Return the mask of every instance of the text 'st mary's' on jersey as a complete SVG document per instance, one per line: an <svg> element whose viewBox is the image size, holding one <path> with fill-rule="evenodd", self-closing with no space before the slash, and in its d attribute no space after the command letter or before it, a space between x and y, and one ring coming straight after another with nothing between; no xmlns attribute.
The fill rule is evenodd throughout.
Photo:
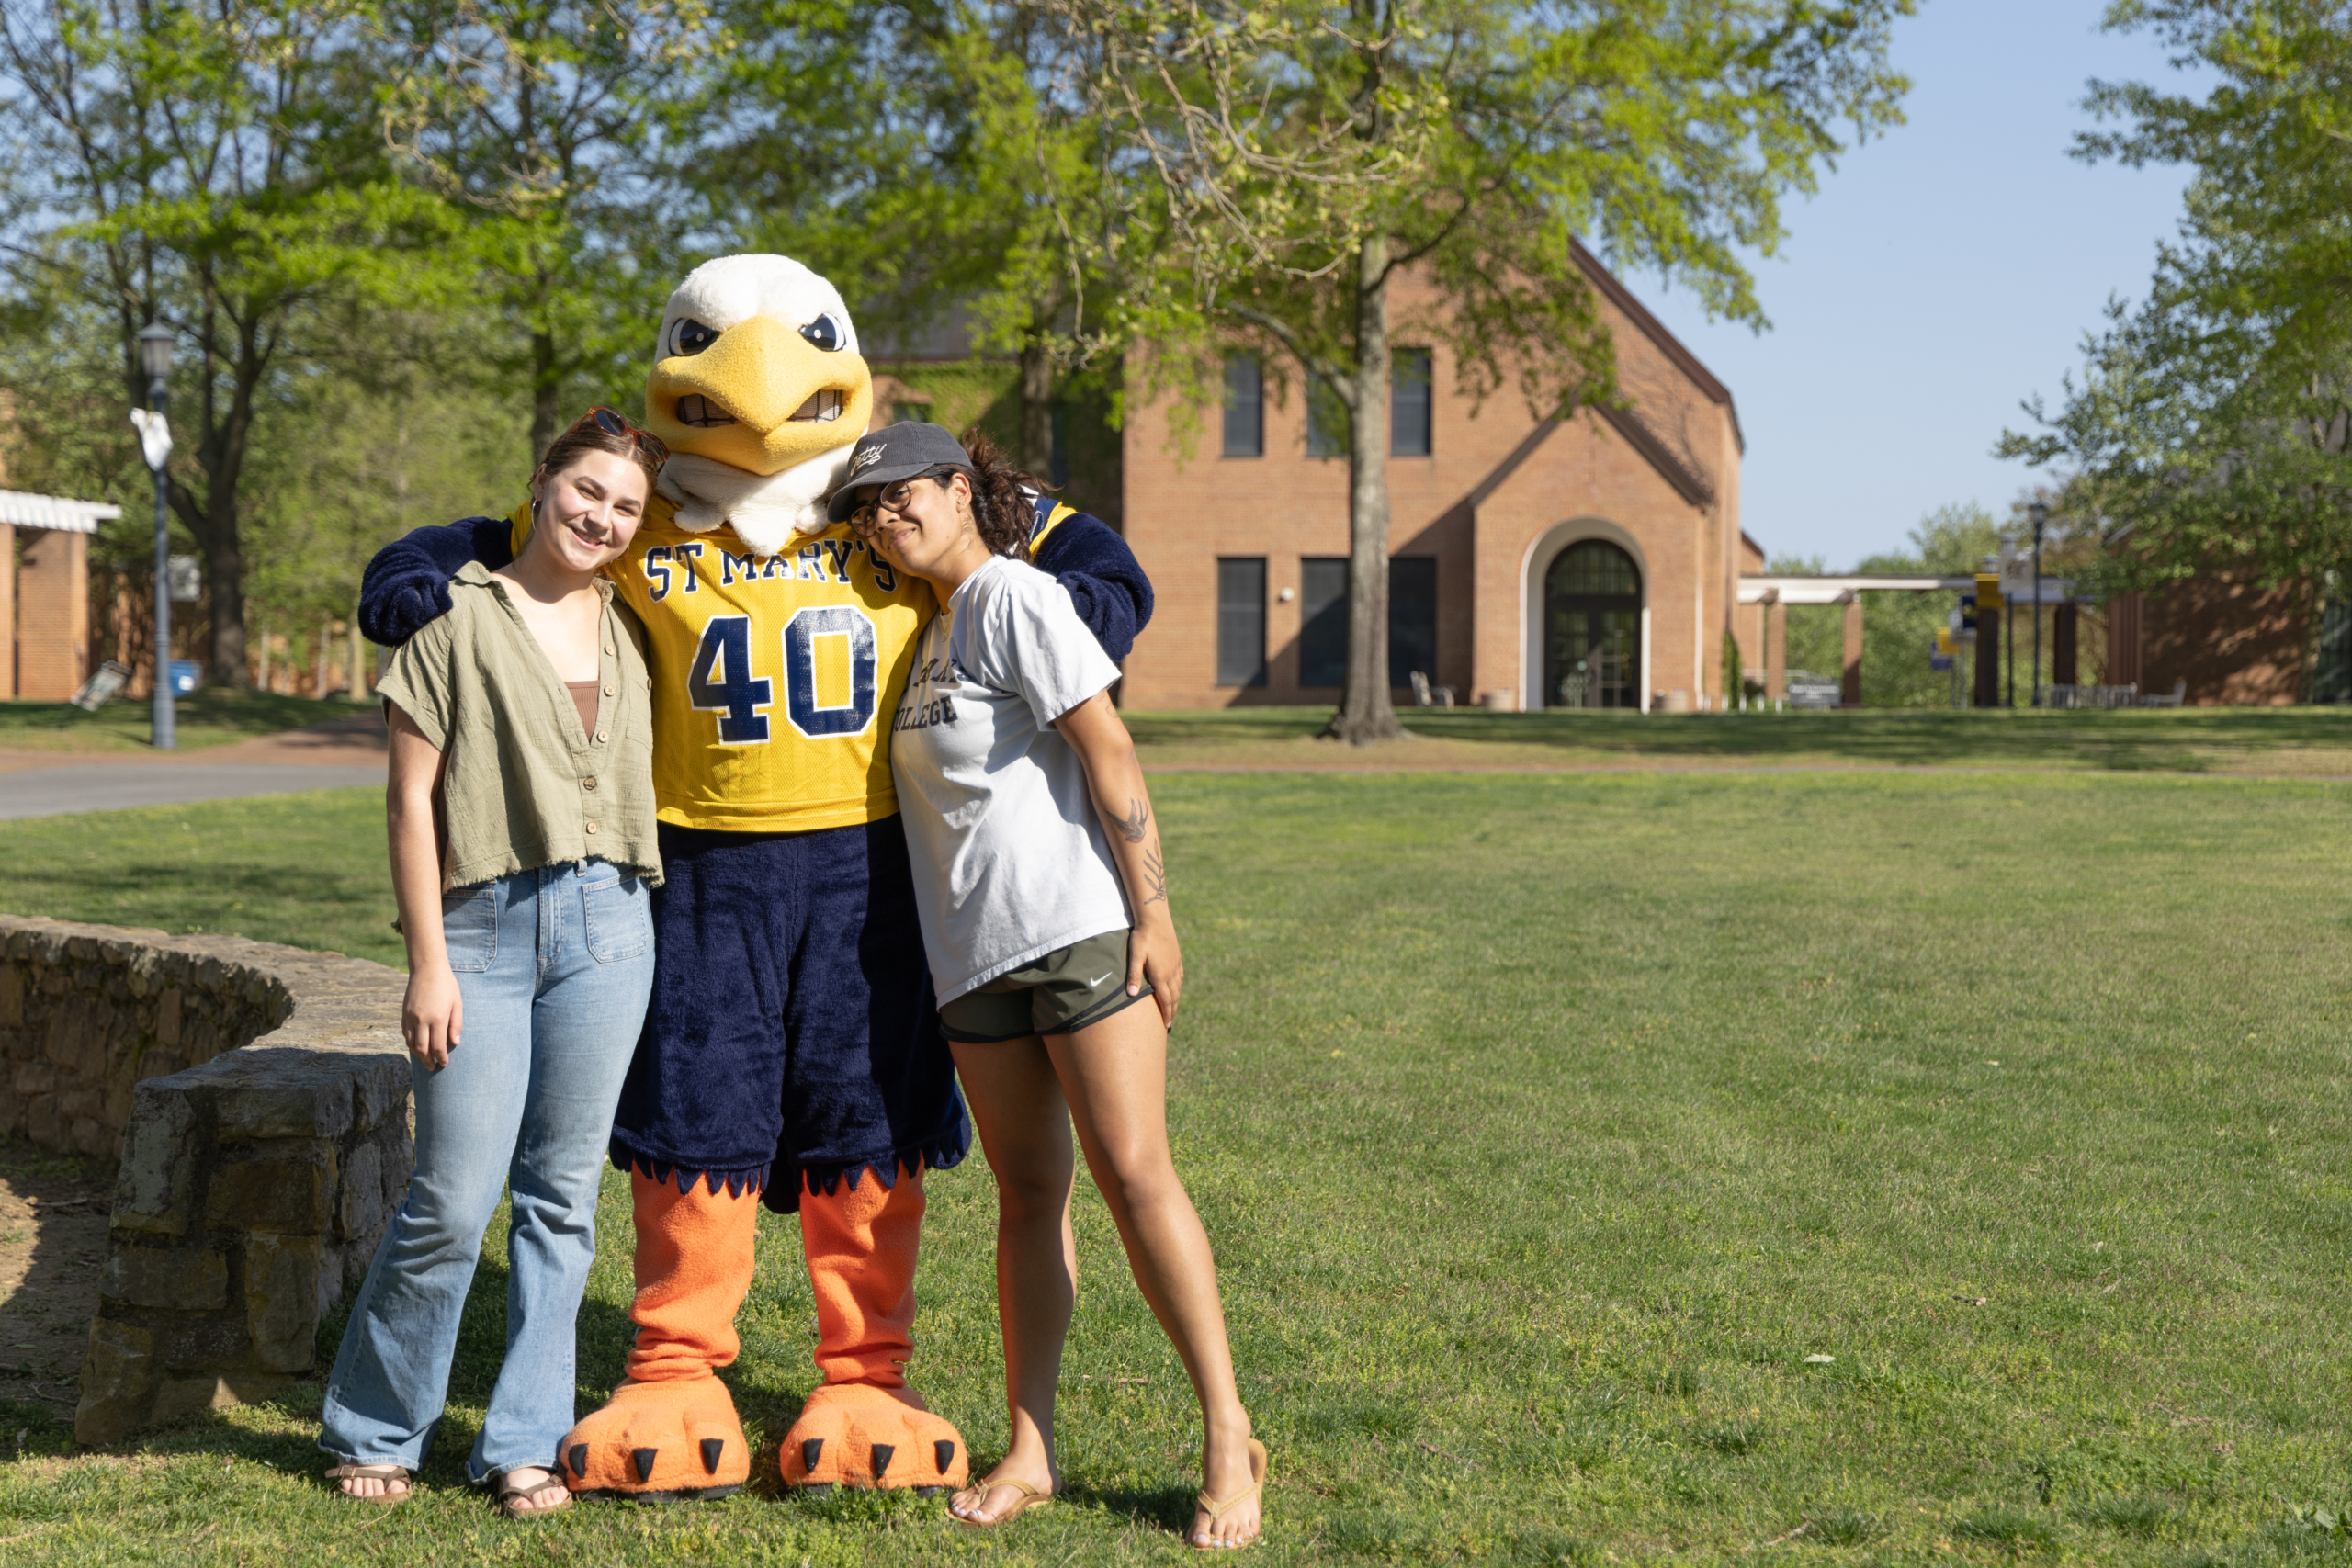
<svg viewBox="0 0 2352 1568"><path fill-rule="evenodd" d="M657 494L628 552L606 571L646 627L652 680L653 774L660 820L691 828L739 831L801 831L868 822L898 812L888 750L889 724L910 671L916 637L936 611L931 588L876 558L845 525L797 538L777 558L755 558L728 527L693 535L675 526L673 504ZM514 514L514 544L518 555L530 527L527 503Z"/></svg>

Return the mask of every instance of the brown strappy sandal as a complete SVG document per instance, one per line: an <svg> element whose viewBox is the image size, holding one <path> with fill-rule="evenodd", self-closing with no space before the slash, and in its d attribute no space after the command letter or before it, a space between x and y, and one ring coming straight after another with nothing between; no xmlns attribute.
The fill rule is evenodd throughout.
<svg viewBox="0 0 2352 1568"><path fill-rule="evenodd" d="M981 1530L991 1529L1009 1523L1034 1508L1044 1506L1051 1503L1055 1494L1013 1478L977 1481L968 1490L978 1493L978 1504L985 1504L989 1493L1000 1488L1013 1489L1021 1495L1009 1510L988 1519L971 1518L955 1512L952 1500L947 1514L952 1521L967 1529Z"/></svg>
<svg viewBox="0 0 2352 1568"><path fill-rule="evenodd" d="M1204 1491L1196 1497L1196 1507L1207 1517L1207 1524L1212 1528L1221 1517L1250 1499L1261 1497L1269 1466L1269 1453L1262 1442L1253 1438L1247 1442L1252 1482L1249 1487L1224 1499L1211 1499ZM1262 1513L1260 1536L1232 1546L1200 1540L1196 1531L1189 1542L1196 1551L1212 1551L1242 1549L1263 1538Z"/></svg>
<svg viewBox="0 0 2352 1568"><path fill-rule="evenodd" d="M561 1475L550 1467L526 1465L496 1473L491 1480L499 1513L509 1519L532 1519L560 1512L571 1505L571 1493ZM562 1500L542 1506L526 1506L527 1500L540 1495L550 1490L560 1492ZM519 1472L537 1471L546 1479L527 1484L515 1479Z"/></svg>
<svg viewBox="0 0 2352 1568"><path fill-rule="evenodd" d="M413 1472L398 1464L345 1461L329 1468L324 1474L328 1481L338 1483L335 1488L338 1495L353 1502L382 1506L394 1505L408 1499L414 1491ZM383 1482L389 1486L396 1483L401 1490L369 1495L352 1493L338 1484L346 1480L375 1480Z"/></svg>

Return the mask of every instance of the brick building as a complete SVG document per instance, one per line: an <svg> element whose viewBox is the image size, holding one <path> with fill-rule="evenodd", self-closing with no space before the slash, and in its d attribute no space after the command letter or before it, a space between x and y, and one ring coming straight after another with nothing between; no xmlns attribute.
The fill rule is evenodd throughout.
<svg viewBox="0 0 2352 1568"><path fill-rule="evenodd" d="M101 523L120 516L119 506L0 490L0 701L17 698L57 701L71 697L92 671L88 539Z"/></svg>
<svg viewBox="0 0 2352 1568"><path fill-rule="evenodd" d="M1716 705L1743 553L1738 520L1741 434L1730 392L1593 256L1577 252L1614 337L1627 409L1583 409L1566 420L1533 419L1515 392L1502 391L1476 409L1455 389L1455 367L1444 345L1415 346L1409 327L1398 334L1390 425L1392 681L1404 701L1411 672L1499 707ZM1335 702L1345 666L1349 480L1342 424L1292 381L1286 394L1254 359L1238 355L1226 365L1226 398L1188 457L1174 439L1179 411L1172 400L1130 409L1122 455L1124 532L1155 584L1159 608L1127 664L1123 702L1141 708ZM1428 299L1408 276L1396 290L1395 320L1408 322Z"/></svg>

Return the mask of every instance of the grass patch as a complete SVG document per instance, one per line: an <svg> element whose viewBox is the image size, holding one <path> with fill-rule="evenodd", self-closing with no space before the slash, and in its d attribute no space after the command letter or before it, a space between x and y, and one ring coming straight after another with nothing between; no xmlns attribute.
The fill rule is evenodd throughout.
<svg viewBox="0 0 2352 1568"><path fill-rule="evenodd" d="M117 698L92 715L63 702L0 702L0 750L108 752L150 751L151 705L147 701ZM178 699L175 709L176 747L183 751L203 750L346 716L359 708L347 702L207 687Z"/></svg>
<svg viewBox="0 0 2352 1568"><path fill-rule="evenodd" d="M2034 774L1163 776L1157 783L1191 977L1171 1058L1171 1116L1180 1163L1218 1248L1244 1394L1274 1455L1265 1562L2109 1562L2346 1561L2344 1531L2319 1523L2352 1465L2340 1325L2352 1316L2352 1080L2347 1080L2352 788L2068 772ZM381 1516L325 1495L311 1445L318 1395L221 1413L119 1452L74 1454L56 1405L0 1407L0 1556L13 1563L636 1563L1177 1562L1198 1438L1183 1375L1129 1280L1099 1198L1079 1203L1081 1292L1061 1413L1069 1500L1002 1538L962 1536L913 1499L767 1497L665 1510L586 1506L540 1526L505 1525L457 1484L503 1341L503 1235L487 1245L442 1437L418 1501ZM240 929L257 908L222 909L214 854L169 855L172 834L209 840L249 887L275 876L326 946L382 893L380 806L357 793L6 826L11 906ZM991 1272L992 1196L979 1160L933 1179L913 1380L989 1460L1004 1443ZM767 1222L732 1383L756 1437L773 1442L814 1382L812 1315L793 1224ZM628 1220L616 1178L580 1337L583 1409L617 1376L627 1341ZM2162 1498L2170 1513L2141 1532L2099 1511L2121 1498ZM22 835L65 825L79 860ZM1699 1438L1748 1427L1746 1449Z"/></svg>
<svg viewBox="0 0 2352 1568"><path fill-rule="evenodd" d="M1509 768L1927 766L2081 771L2352 776L2352 710L2337 707L1992 712L1875 711L1668 716L1610 712L1497 713L1473 709L1406 710L1399 714L1414 739L1349 749L1317 739L1331 712L1327 708L1239 707L1219 710L1129 713L1125 716L1148 764L1158 767L1451 769Z"/></svg>
<svg viewBox="0 0 2352 1568"><path fill-rule="evenodd" d="M361 956L404 969L404 947L390 925L394 911L386 849L382 790L359 788L0 821L0 912L167 930L174 933L220 932Z"/></svg>

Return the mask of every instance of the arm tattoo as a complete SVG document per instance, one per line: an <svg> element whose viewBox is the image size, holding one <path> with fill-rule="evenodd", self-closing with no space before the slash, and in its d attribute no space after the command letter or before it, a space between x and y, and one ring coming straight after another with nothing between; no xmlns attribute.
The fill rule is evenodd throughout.
<svg viewBox="0 0 2352 1568"><path fill-rule="evenodd" d="M1147 905L1155 902L1166 902L1168 888L1162 856L1159 845L1155 842L1144 854L1144 879L1147 894L1142 902Z"/></svg>
<svg viewBox="0 0 2352 1568"><path fill-rule="evenodd" d="M1144 837L1148 821L1148 810L1140 798L1131 797L1128 812L1118 822L1126 842L1139 842Z"/></svg>

